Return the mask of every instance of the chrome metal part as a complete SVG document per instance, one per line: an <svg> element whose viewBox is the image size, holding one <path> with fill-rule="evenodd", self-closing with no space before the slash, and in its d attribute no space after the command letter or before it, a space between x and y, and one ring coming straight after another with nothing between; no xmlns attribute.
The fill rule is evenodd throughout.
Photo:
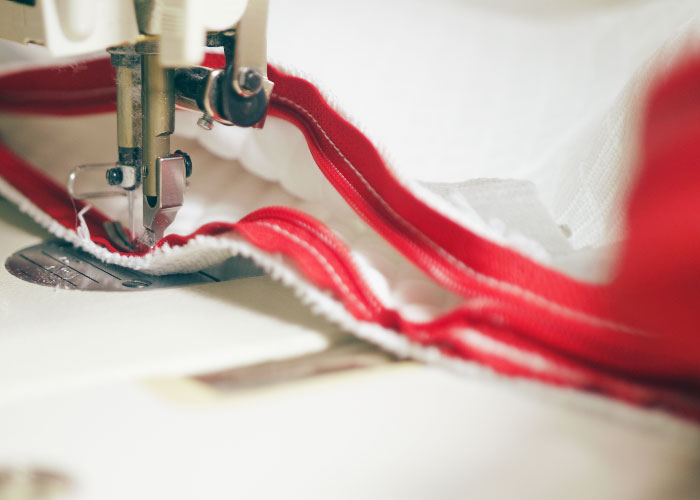
<svg viewBox="0 0 700 500"><path fill-rule="evenodd" d="M134 204L136 199L132 191L139 187L141 182L142 110L142 79L141 56L136 51L134 45L121 45L108 49L115 72L117 95L117 134L118 156L117 164L108 170L105 175L108 184L122 189L127 198L129 219L129 227L132 235L135 231L135 211Z"/></svg>
<svg viewBox="0 0 700 500"><path fill-rule="evenodd" d="M186 166L184 157L179 155L156 159L155 166L152 170L151 176L154 180L155 196L144 195L143 220L144 227L151 231L156 242L162 238L165 230L172 222L183 203L186 184Z"/></svg>
<svg viewBox="0 0 700 500"><path fill-rule="evenodd" d="M213 119L207 114L205 113L198 119L197 124L198 126L206 130L211 130L213 127Z"/></svg>
<svg viewBox="0 0 700 500"><path fill-rule="evenodd" d="M234 124L223 115L223 111L217 100L217 89L219 85L219 80L224 74L224 69L213 69L202 67L195 67L191 68L179 68L175 70L175 98L178 105L184 108L196 111L201 111L203 114L198 122L199 126L208 130L213 127L213 121L229 126Z"/></svg>
<svg viewBox="0 0 700 500"><path fill-rule="evenodd" d="M174 103L173 70L162 67L159 61L157 40L147 40L137 44L136 51L141 54L142 74L142 176L143 194L145 198L144 211L147 205L156 206L158 193L157 188L156 161L160 158L167 158L170 154L170 137L174 131Z"/></svg>
<svg viewBox="0 0 700 500"><path fill-rule="evenodd" d="M168 287L210 283L263 275L265 273L249 259L241 257L233 257L220 264L195 273L156 276L105 263L63 241L56 240L47 242L18 251L7 259L5 266L12 275L29 282L50 287L73 290L106 291L128 291L149 290ZM0 471L0 484L2 479Z"/></svg>
<svg viewBox="0 0 700 500"><path fill-rule="evenodd" d="M213 91L218 78L219 78L224 74L224 70L220 69L215 69L210 71L206 84L202 101L204 108L204 114L225 125L232 125L234 124L222 116L215 110L217 109L214 103L214 93Z"/></svg>
<svg viewBox="0 0 700 500"><path fill-rule="evenodd" d="M137 44L136 52L141 54L142 82L142 153L143 223L145 229L139 240L139 244L151 247L162 238L165 230L173 221L183 202L185 186L185 165L182 157L170 157L170 137L174 130L174 70L162 67L159 61L159 44L157 39L147 39Z"/></svg>

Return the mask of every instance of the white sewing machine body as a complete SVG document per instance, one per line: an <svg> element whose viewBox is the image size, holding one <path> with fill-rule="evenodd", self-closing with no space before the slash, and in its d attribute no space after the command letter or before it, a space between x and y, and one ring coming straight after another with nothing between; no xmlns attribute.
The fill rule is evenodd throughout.
<svg viewBox="0 0 700 500"><path fill-rule="evenodd" d="M99 0L37 0L21 1L3 0L0 4L0 38L27 44L43 45L55 57L80 55L127 43L136 43L140 35L137 11L148 12L148 21L141 21L149 24L148 33L164 37L162 59L166 66L181 66L197 64L203 59L207 31L222 31L236 25L241 18L247 5L248 0L193 0L177 1L167 0L147 1Z"/></svg>

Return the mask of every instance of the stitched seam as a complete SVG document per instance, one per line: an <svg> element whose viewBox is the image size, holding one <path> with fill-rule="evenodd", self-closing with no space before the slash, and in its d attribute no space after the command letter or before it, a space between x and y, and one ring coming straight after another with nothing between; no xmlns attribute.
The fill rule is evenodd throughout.
<svg viewBox="0 0 700 500"><path fill-rule="evenodd" d="M370 312L367 308L350 289L322 254L315 248L307 242L292 233L273 223L262 221L255 221L256 224L268 227L285 236L289 239L309 250L318 260L322 265L326 271L331 277L334 283L351 299L353 303L357 305L367 316L371 316Z"/></svg>
<svg viewBox="0 0 700 500"><path fill-rule="evenodd" d="M464 375L498 375L494 380L515 380L513 387L522 387L520 381L533 382L531 387L542 391L546 387L552 387L551 383L542 384L542 380L536 375L513 375L498 374L489 362L476 362L460 357L454 357L441 353L433 346L427 347L409 340L405 335L373 323L342 315L346 310L338 303L338 308L332 311L325 307L319 307L318 311L325 317L337 324L355 332L359 337L375 343L396 354L449 368ZM318 289L290 277L286 268L278 266L269 254L255 252L264 252L249 242L245 242L251 245L251 251L236 250L241 254L253 257L273 275L274 279L279 280L299 293L305 303L322 306L328 295L313 295ZM19 191L0 177L0 191L37 222L57 236L67 239L77 245L81 243L74 232L62 226L35 205ZM635 391L643 390L656 400L664 402L664 406L677 415L681 411L669 409L669 398L678 398L678 392L663 390L650 392L647 388L634 387ZM219 248L231 248L217 237L209 236L200 236L191 240L188 245L196 245L206 241ZM602 384L606 395L619 404L623 397L611 393L611 387L620 387L617 382L608 381ZM697 401L691 401L686 397L678 404L682 408L697 412L699 407ZM129 259L129 262L112 262L134 268L133 263L140 260L149 261L153 254ZM667 429L667 423L679 422L661 414L656 414L664 425L653 429L658 430ZM107 250L91 242L91 248L82 247L95 255ZM556 394L565 395L566 400L578 392L557 389ZM111 262L111 252L98 256ZM637 407L618 406L616 411L631 408L636 412ZM631 389L625 384L624 388L628 394Z"/></svg>
<svg viewBox="0 0 700 500"><path fill-rule="evenodd" d="M300 220L294 219L293 224L300 226L304 228L311 233L318 239L325 243L327 247L334 252L338 252L336 244L329 238L324 234L306 223ZM383 308L376 299L373 294L370 294L370 297L368 297L372 304L375 308L379 309Z"/></svg>
<svg viewBox="0 0 700 500"><path fill-rule="evenodd" d="M310 119L335 151L354 172L377 200L410 231L430 246L445 258L477 280L487 285L513 295L518 296L526 301L540 306L557 315L569 318L593 325L601 326L624 333L647 336L652 336L649 333L623 324L590 315L586 313L561 305L522 287L483 274L469 267L418 230L396 212L374 189L359 171L339 149L316 118L303 106L286 97L273 93L274 97L293 106ZM347 179L343 176L346 183L350 184Z"/></svg>
<svg viewBox="0 0 700 500"><path fill-rule="evenodd" d="M591 378L581 372L562 365L556 361L548 358L535 351L514 346L485 334L473 328L460 328L455 332L455 336L458 341L479 352L499 358L541 374L549 374L571 382L580 383L586 382Z"/></svg>
<svg viewBox="0 0 700 500"><path fill-rule="evenodd" d="M337 152L351 167L361 178L381 203L387 207L395 216L401 222L405 225L406 221L393 211L389 205L382 199L378 195L365 180L363 176L354 168L327 135L324 130L311 114L302 107L290 100L277 94L273 93L272 96L287 101L291 104L298 107L314 122ZM471 291L461 283L455 280L447 274L441 270L442 263L436 259L429 255L428 259L436 266L432 269L434 274L441 276L445 281L449 281L458 289L468 292ZM337 168L329 158L329 162L335 168L335 172L342 178L345 183L359 198L364 199L354 186L341 171ZM419 246L410 239L405 242L418 253L425 254ZM358 214L362 212L353 200L345 200ZM410 226L407 227L420 237L425 237L419 232Z"/></svg>

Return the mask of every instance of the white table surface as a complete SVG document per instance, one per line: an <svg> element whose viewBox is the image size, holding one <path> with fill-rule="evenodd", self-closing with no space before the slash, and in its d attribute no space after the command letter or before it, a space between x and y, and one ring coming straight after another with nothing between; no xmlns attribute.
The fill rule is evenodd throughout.
<svg viewBox="0 0 700 500"><path fill-rule="evenodd" d="M700 496L700 429L679 420L589 396L490 376L465 377L410 362L333 375L207 399L180 375L320 349L339 332L306 311L286 289L265 277L140 293L65 292L28 284L1 269L0 278L0 467L43 466L69 476L74 485L67 499L366 498L393 498L690 499ZM5 201L0 204L0 257L41 240L45 236ZM130 309L140 322L115 314L115 308Z"/></svg>

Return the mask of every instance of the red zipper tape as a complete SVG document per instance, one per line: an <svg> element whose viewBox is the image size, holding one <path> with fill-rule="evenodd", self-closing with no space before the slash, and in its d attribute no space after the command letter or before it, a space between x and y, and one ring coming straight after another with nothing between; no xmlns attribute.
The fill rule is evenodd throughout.
<svg viewBox="0 0 700 500"><path fill-rule="evenodd" d="M542 266L512 250L487 241L433 209L399 183L371 142L356 128L330 107L313 84L270 67L269 74L275 84L270 113L293 123L305 134L311 152L321 171L356 212L387 241L441 285L465 297L464 303L456 310L427 324L411 323L381 304L354 265L348 247L329 229L309 215L284 207L270 207L255 211L239 221L207 224L188 236L169 235L159 245L181 246L199 234L215 236L233 230L263 250L285 254L317 287L332 292L355 318L394 330L423 345L437 348L447 356L477 361L507 375L528 377L556 384L600 392L635 404L658 405L700 420L700 348L697 337L681 345L662 328L651 329L634 314L618 314L618 308L611 306L627 292L624 280L603 286L586 285ZM0 110L20 113L74 115L114 111L115 90L112 69L107 58L66 66L34 68L0 76ZM48 215L67 228L76 228L75 208L64 189L0 144L0 175ZM101 226L107 217L92 209L86 219L93 240L115 252ZM214 67L223 66L223 56L208 55L204 64ZM658 98L656 108L667 109Z"/></svg>

